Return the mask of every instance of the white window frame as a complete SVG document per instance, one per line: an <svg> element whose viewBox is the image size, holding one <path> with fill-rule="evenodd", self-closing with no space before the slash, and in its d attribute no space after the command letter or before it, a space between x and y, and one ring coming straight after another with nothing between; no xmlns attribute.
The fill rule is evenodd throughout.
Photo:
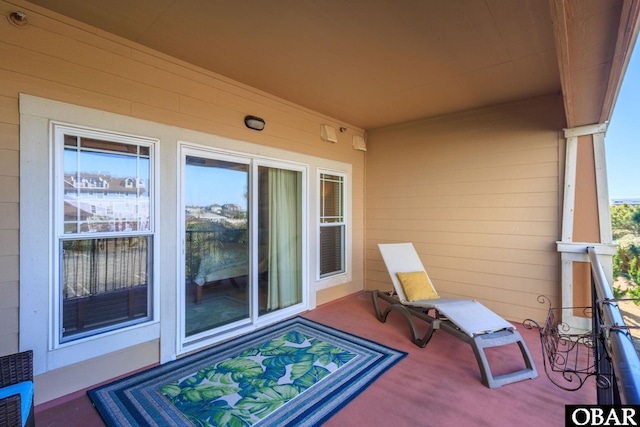
<svg viewBox="0 0 640 427"><path fill-rule="evenodd" d="M316 177L317 195L317 210L316 220L317 224L316 239L316 275L317 287L321 289L345 283L351 281L351 244L352 240L350 215L351 211L350 205L352 197L349 182L350 172L332 169L318 168ZM320 261L321 257L320 248L320 231L323 226L335 226L338 225L343 225L343 247L344 269L343 271L321 277L320 270ZM343 222L322 224L321 214L322 198L322 174L334 175L342 177L342 196Z"/></svg>
<svg viewBox="0 0 640 427"><path fill-rule="evenodd" d="M308 184L307 180L309 165L291 160L285 160L230 150L216 148L185 141L178 141L178 170L180 170L178 215L179 221L178 234L179 257L176 262L178 267L177 326L176 355L182 355L256 329L305 311L311 308L311 287L309 283L307 255L309 229L308 220ZM302 176L302 261L302 302L258 317L258 301L254 297L250 303L250 318L222 328L212 334L210 330L191 337L185 337L185 285L184 281L185 249L184 235L185 231L184 189L185 181L185 158L190 155L197 156L207 155L213 158L234 162L247 164L249 168L250 183L249 218L251 233L250 242L257 242L258 236L257 218L258 204L257 196L252 194L258 186L258 167L280 168L300 172ZM250 272L255 269L258 256L258 247L251 243L250 252ZM257 276L251 272L251 292L257 288Z"/></svg>
<svg viewBox="0 0 640 427"><path fill-rule="evenodd" d="M20 148L21 156L20 203L20 221L24 226L20 230L20 301L20 349L34 349L34 376L156 340L160 337L159 258L158 244L160 237L157 228L159 216L158 170L159 160L159 139L140 135L153 135L147 122L137 119L118 116L112 114L64 103L20 94ZM142 138L155 146L155 155L150 166L150 180L154 183L152 209L156 215L154 223L155 236L152 249L155 262L153 266L152 319L146 322L61 344L55 339L58 335L57 280L57 257L58 247L55 247L56 225L55 174L61 167L55 155L54 124L93 131L103 131L107 134Z"/></svg>
<svg viewBox="0 0 640 427"><path fill-rule="evenodd" d="M155 195L156 184L155 167L154 163L156 156L158 141L147 137L128 135L100 129L94 129L51 120L50 127L53 167L52 173L53 193L53 233L51 237L53 282L51 292L52 301L50 327L50 348L57 349L95 339L124 330L132 329L153 322L155 310L153 299L156 292L156 274L154 274L157 250ZM88 332L83 334L78 338L72 338L62 339L62 303L61 299L62 291L60 264L61 253L60 248L62 240L79 240L101 238L116 238L129 236L151 236L150 250L151 260L151 282L147 284L150 299L148 303L149 315L147 319L134 322L123 322L122 326L114 325L108 328L101 328L92 333ZM71 135L82 138L87 138L145 147L149 148L149 186L147 190L149 194L149 231L122 231L87 233L80 232L65 234L64 229L64 152L65 148L64 139L65 135Z"/></svg>
<svg viewBox="0 0 640 427"><path fill-rule="evenodd" d="M150 343L158 343L159 355L149 354L145 363L167 362L188 349L177 349L178 290L176 281L181 277L177 270L180 211L177 186L180 175L179 143L186 141L197 147L249 157L277 166L280 161L288 167L293 163L306 167L305 199L308 203L304 216L307 226L305 250L305 292L307 309L315 309L317 292L322 289L352 281L352 164L341 161L309 155L160 123L20 93L20 224L20 256L17 261L20 267L19 349L34 349L34 374L38 375L73 364L90 361L123 350L142 348ZM153 321L53 348L51 335L53 272L54 265L53 246L49 241L54 232L53 207L53 161L50 131L51 121L97 130L103 129L111 133L134 136L146 135L157 145L154 162L155 201L153 208L155 212L154 265ZM345 174L346 231L346 273L319 281L317 270L318 190L318 169ZM247 331L235 330L212 341L219 341ZM254 327L259 327L278 320L270 317ZM162 162L162 175L158 170Z"/></svg>

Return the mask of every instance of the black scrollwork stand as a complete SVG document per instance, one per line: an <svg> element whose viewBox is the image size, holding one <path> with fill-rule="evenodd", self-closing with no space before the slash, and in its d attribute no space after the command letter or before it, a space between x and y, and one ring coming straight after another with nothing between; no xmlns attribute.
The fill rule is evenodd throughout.
<svg viewBox="0 0 640 427"><path fill-rule="evenodd" d="M550 299L546 296L539 296L537 301L543 304L548 304L549 308L545 324L541 326L533 320L528 319L523 322L526 329L538 328L542 347L544 367L548 378L558 387L570 391L575 391L581 388L589 377L594 377L598 388L609 388L611 384L611 375L600 373L598 369L595 353L598 341L602 339L601 334L591 332L582 334L569 333L570 327L565 323L559 322L558 310L582 310L584 317L593 318L592 307L553 308Z"/></svg>

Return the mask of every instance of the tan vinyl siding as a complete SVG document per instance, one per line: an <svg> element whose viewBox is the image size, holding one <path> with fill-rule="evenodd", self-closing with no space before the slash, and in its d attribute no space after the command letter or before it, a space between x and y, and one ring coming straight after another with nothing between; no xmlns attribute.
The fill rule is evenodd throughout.
<svg viewBox="0 0 640 427"><path fill-rule="evenodd" d="M19 243L19 131L20 115L18 99L21 93L177 127L345 163L352 165L353 205L353 273L351 282L320 292L316 301L322 303L363 289L364 215L364 153L351 147L353 134L364 135L362 130L255 89L48 11L28 3L18 2L21 10L29 15L29 27L24 29L15 28L6 19L0 20L0 54L5 59L0 62L0 249L0 354L15 352L19 346ZM42 375L36 387L56 389L56 380L62 375L68 383L67 391L86 386L90 381L81 373L92 372L97 376L92 380L104 380L115 374L158 362L158 351L149 352L149 345L130 348L129 357L133 362L119 367L117 357L106 356L99 362L118 369L102 369L99 375L91 363L81 367L70 367ZM347 127L348 131L338 134L338 143L330 144L320 140L320 127L323 123L338 127ZM245 128L243 118L247 113L265 118L266 128L261 133ZM3 14L17 8L11 3L0 1ZM57 396L53 394L36 393L38 403ZM161 165L164 171L173 171L176 165ZM47 244L49 236L43 236L43 244Z"/></svg>
<svg viewBox="0 0 640 427"><path fill-rule="evenodd" d="M561 97L548 96L508 105L468 112L370 132L368 136L366 221L367 249L367 289L391 289L391 284L377 248L378 243L409 241L414 243L424 264L441 295L477 299L510 320L521 321L529 317L542 320L545 310L537 301L537 296L543 293L557 299L559 292L559 257L554 246L559 237L559 135L563 119Z"/></svg>
<svg viewBox="0 0 640 427"><path fill-rule="evenodd" d="M19 135L17 105L17 100L4 96L0 96L0 276L0 355L18 351L19 317L19 292L18 288L19 268L18 258L19 252L18 237L19 231L19 189L18 185L19 169Z"/></svg>

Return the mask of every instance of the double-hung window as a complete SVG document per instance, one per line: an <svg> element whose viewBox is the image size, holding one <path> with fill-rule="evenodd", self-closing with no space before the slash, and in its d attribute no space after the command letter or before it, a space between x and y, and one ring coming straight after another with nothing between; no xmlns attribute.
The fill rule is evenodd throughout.
<svg viewBox="0 0 640 427"><path fill-rule="evenodd" d="M53 133L55 141L55 250L57 277L55 294L57 342L64 343L145 322L152 319L154 217L153 186L154 142L148 139L55 124Z"/></svg>
<svg viewBox="0 0 640 427"><path fill-rule="evenodd" d="M346 242L345 217L345 176L339 173L329 172L321 172L319 181L320 185L320 197L319 240L320 244L319 251L319 275L321 279L346 272L345 261Z"/></svg>

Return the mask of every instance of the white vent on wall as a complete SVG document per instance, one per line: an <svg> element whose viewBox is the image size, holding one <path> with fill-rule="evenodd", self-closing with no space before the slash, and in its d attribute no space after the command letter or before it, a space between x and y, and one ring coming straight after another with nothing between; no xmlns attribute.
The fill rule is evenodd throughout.
<svg viewBox="0 0 640 427"><path fill-rule="evenodd" d="M365 140L362 136L356 135L354 135L352 139L352 144L354 149L362 151L366 151L366 145Z"/></svg>
<svg viewBox="0 0 640 427"><path fill-rule="evenodd" d="M328 142L337 143L337 139L336 130L332 127L328 125L322 123L321 128L321 139Z"/></svg>

